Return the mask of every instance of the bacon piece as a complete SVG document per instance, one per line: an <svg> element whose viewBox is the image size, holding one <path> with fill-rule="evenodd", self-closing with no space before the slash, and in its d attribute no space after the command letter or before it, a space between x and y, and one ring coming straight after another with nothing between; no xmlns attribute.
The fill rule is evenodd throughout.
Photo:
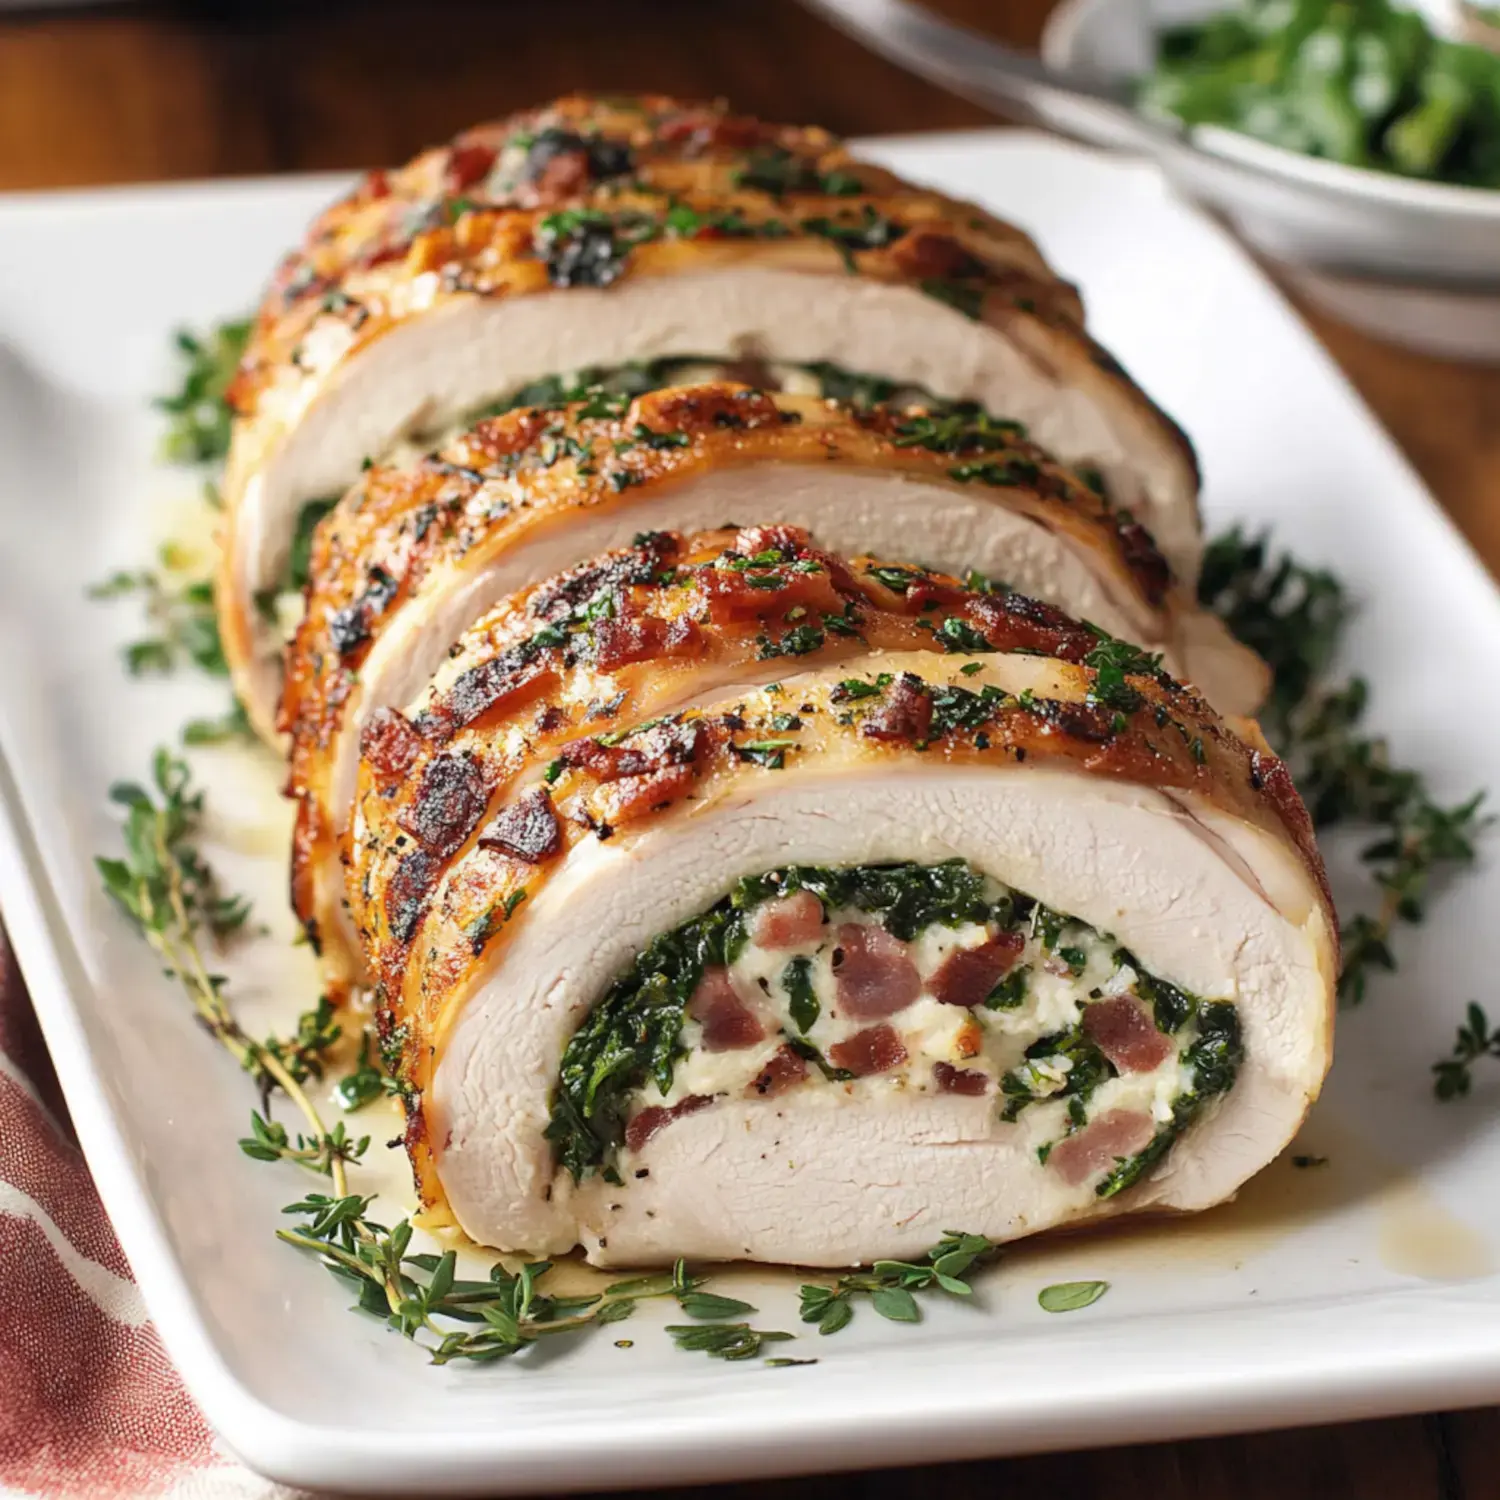
<svg viewBox="0 0 1500 1500"><path fill-rule="evenodd" d="M535 697L556 684L559 678L557 662L529 655L526 642L463 672L453 683L444 698L421 716L417 727L429 739L442 742L489 713L515 704L525 696Z"/></svg>
<svg viewBox="0 0 1500 1500"><path fill-rule="evenodd" d="M915 1001L921 992L921 980L905 945L877 924L843 924L837 931L834 967L839 1005L843 1013L861 1020L893 1015Z"/></svg>
<svg viewBox="0 0 1500 1500"><path fill-rule="evenodd" d="M533 184L535 198L538 203L549 205L580 193L590 181L592 174L587 150L579 149L571 151L561 151L551 156L536 174Z"/></svg>
<svg viewBox="0 0 1500 1500"><path fill-rule="evenodd" d="M918 229L906 235L893 247L892 258L902 271L911 276L927 278L975 277L984 274L985 266L951 235L929 230Z"/></svg>
<svg viewBox="0 0 1500 1500"><path fill-rule="evenodd" d="M881 1024L860 1031L827 1049L829 1060L836 1067L862 1077L887 1071L906 1061L908 1054L899 1034L890 1024Z"/></svg>
<svg viewBox="0 0 1500 1500"><path fill-rule="evenodd" d="M688 1013L702 1026L702 1045L705 1051L712 1053L741 1050L764 1040L765 1032L762 1023L735 991L726 967L714 966L706 968L688 1003Z"/></svg>
<svg viewBox="0 0 1500 1500"><path fill-rule="evenodd" d="M393 936L398 943L406 943L411 939L425 914L427 903L442 871L441 862L423 849L416 848L402 856L384 892L383 903L387 921Z"/></svg>
<svg viewBox="0 0 1500 1500"><path fill-rule="evenodd" d="M423 741L409 721L397 710L384 707L375 710L360 732L360 752L382 784L394 783L406 774L422 747Z"/></svg>
<svg viewBox="0 0 1500 1500"><path fill-rule="evenodd" d="M1077 1132L1058 1142L1049 1154L1047 1165L1058 1172L1069 1185L1077 1186L1099 1173L1114 1166L1117 1161L1137 1154L1149 1144L1156 1131L1150 1115L1144 1112L1115 1109L1106 1112Z"/></svg>
<svg viewBox="0 0 1500 1500"><path fill-rule="evenodd" d="M811 535L805 528L784 524L741 527L735 538L734 550L744 556L755 556L770 550L780 550L799 555L811 547Z"/></svg>
<svg viewBox="0 0 1500 1500"><path fill-rule="evenodd" d="M527 864L539 864L560 852L562 846L561 829L549 795L544 788L538 787L525 793L510 806L504 809L479 833L478 844L484 848L492 848Z"/></svg>
<svg viewBox="0 0 1500 1500"><path fill-rule="evenodd" d="M625 1144L630 1151L639 1151L651 1139L673 1121L703 1109L712 1103L712 1096L688 1096L671 1108L660 1106L649 1106L632 1117L625 1129Z"/></svg>
<svg viewBox="0 0 1500 1500"><path fill-rule="evenodd" d="M807 1062L788 1046L782 1046L768 1061L762 1070L746 1089L747 1095L751 1097L776 1097L803 1080L807 1073Z"/></svg>
<svg viewBox="0 0 1500 1500"><path fill-rule="evenodd" d="M932 698L923 690L919 678L904 672L887 692L884 702L865 719L861 727L862 736L880 741L915 743L927 739L930 733L933 714Z"/></svg>
<svg viewBox="0 0 1500 1500"><path fill-rule="evenodd" d="M667 806L689 790L697 778L697 770L691 763L667 766L662 769L619 779L601 788L594 800L595 810L602 821L612 826L628 823L654 810Z"/></svg>
<svg viewBox="0 0 1500 1500"><path fill-rule="evenodd" d="M748 619L781 617L794 607L810 612L842 614L845 602L834 587L828 569L820 567L818 572L790 572L785 565L772 565L752 573L730 568L706 568L695 574L695 582L707 601L711 618L716 622L727 623ZM751 581L751 577L764 578L775 577L780 586L774 588L756 587Z"/></svg>
<svg viewBox="0 0 1500 1500"><path fill-rule="evenodd" d="M431 853L441 858L452 854L462 845L485 811L488 794L487 778L479 762L468 754L444 754L435 758L426 768L410 802L398 819L399 825L414 837Z"/></svg>
<svg viewBox="0 0 1500 1500"><path fill-rule="evenodd" d="M1081 1022L1086 1033L1121 1073L1140 1073L1154 1071L1175 1051L1173 1040L1158 1030L1143 1006L1130 995L1119 995L1086 1005Z"/></svg>
<svg viewBox="0 0 1500 1500"><path fill-rule="evenodd" d="M824 924L823 906L818 897L808 890L801 890L789 896L765 903L756 909L749 925L749 937L756 946L774 951L792 949L813 941L820 935Z"/></svg>
<svg viewBox="0 0 1500 1500"><path fill-rule="evenodd" d="M968 1007L982 1003L1000 980L1011 970L1025 945L1025 937L1018 931L1006 931L976 947L956 950L947 956L928 982L929 991L940 1003Z"/></svg>
<svg viewBox="0 0 1500 1500"><path fill-rule="evenodd" d="M981 1096L987 1091L989 1080L983 1072L959 1069L944 1061L937 1061L933 1067L933 1076L940 1092L969 1096Z"/></svg>
<svg viewBox="0 0 1500 1500"><path fill-rule="evenodd" d="M492 168L497 153L490 147L473 143L457 145L450 151L446 174L447 191L459 193L486 177Z"/></svg>
<svg viewBox="0 0 1500 1500"><path fill-rule="evenodd" d="M679 657L691 654L701 642L701 632L694 622L684 617L666 621L654 616L641 616L630 619L603 619L594 626L593 637L596 664L601 671L609 672L630 664L662 656Z"/></svg>

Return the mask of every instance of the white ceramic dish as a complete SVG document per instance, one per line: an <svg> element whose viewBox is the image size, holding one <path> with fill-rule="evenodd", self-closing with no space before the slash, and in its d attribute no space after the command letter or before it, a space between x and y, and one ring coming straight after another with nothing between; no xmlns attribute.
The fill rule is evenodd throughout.
<svg viewBox="0 0 1500 1500"><path fill-rule="evenodd" d="M1330 312L1394 342L1453 358L1500 360L1500 192L1430 183L1301 156L1230 131L1206 127L1193 134L1200 150L1164 152L1162 166L1182 192L1222 213L1254 248L1286 266L1303 290ZM1050 15L1041 50L1049 64L1100 82L1118 83L1148 72L1154 55L1153 37L1160 28L1227 7L1231 0L1066 0ZM1456 24L1455 7L1432 0L1419 5L1441 29ZM1420 292L1420 312L1413 312L1413 296Z"/></svg>
<svg viewBox="0 0 1500 1500"><path fill-rule="evenodd" d="M646 1484L1122 1442L1500 1399L1500 1125L1495 1081L1460 1106L1433 1102L1425 1068L1448 1045L1462 1001L1489 997L1500 954L1500 872L1486 860L1403 945L1403 971L1344 1024L1335 1076L1300 1149L1332 1158L1321 1170L1276 1164L1235 1205L1199 1220L1016 1249L982 1285L980 1306L937 1306L920 1329L861 1315L845 1333L822 1340L795 1322L795 1276L730 1272L762 1310L756 1323L804 1333L785 1353L819 1358L810 1369L723 1365L669 1348L658 1309L637 1316L624 1351L607 1334L502 1367L432 1369L401 1339L346 1311L346 1292L272 1237L280 1207L304 1186L291 1170L250 1164L234 1150L253 1098L99 893L90 858L117 843L104 791L115 777L141 775L152 749L190 713L218 710L223 690L199 682L132 683L119 673L114 647L136 631L129 607L87 603L86 583L136 560L195 509L192 479L152 465L157 425L145 399L168 380L167 331L246 307L272 259L337 185L322 179L0 199L0 899L97 1180L169 1350L211 1419L247 1461L287 1481L345 1491L530 1491ZM1500 710L1483 684L1500 649L1500 604L1487 577L1332 367L1232 241L1169 194L1156 172L1032 136L985 134L875 143L872 155L1019 218L1086 290L1098 330L1200 442L1212 522L1241 518L1339 569L1369 603L1352 645L1397 747L1455 796L1494 777ZM246 751L196 754L215 814L210 854L286 938L275 766ZM251 945L230 972L254 1025L306 1006L312 977L304 955L273 939ZM1089 1276L1111 1281L1109 1295L1087 1311L1049 1317L1034 1300L1043 1284Z"/></svg>

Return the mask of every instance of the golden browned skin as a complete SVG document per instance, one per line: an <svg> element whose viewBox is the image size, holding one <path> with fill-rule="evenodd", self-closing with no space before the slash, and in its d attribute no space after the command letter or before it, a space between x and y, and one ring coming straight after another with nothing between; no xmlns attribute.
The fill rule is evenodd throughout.
<svg viewBox="0 0 1500 1500"><path fill-rule="evenodd" d="M891 280L937 280L1021 298L1074 325L1082 322L1076 291L1052 272L1027 234L976 206L910 185L880 167L854 161L837 138L820 128L780 125L731 114L726 107L652 95L605 98L575 95L465 132L398 169L374 171L312 223L304 244L281 262L260 312L231 400L240 415L253 414L267 386L317 372L317 357L308 349L291 358L315 321L335 320L347 330L351 348L369 342L415 307L463 294L518 294L558 285L603 284L628 270L647 272L714 255L728 259L774 245L786 262L840 269L846 249L863 273ZM544 222L561 209L607 217L618 231L624 264L583 249L573 256ZM441 268L441 286L418 291L412 281ZM831 231L808 229L807 223L832 219Z"/></svg>
<svg viewBox="0 0 1500 1500"><path fill-rule="evenodd" d="M931 419L919 411L857 411L814 398L767 394L727 383L656 391L635 399L598 397L590 404L518 410L484 422L411 468L372 468L320 527L312 553L306 614L288 649L280 724L291 737L290 791L299 801L294 853L293 904L314 937L331 932L329 904L337 885L315 877L331 856L349 810L332 805L336 746L361 669L384 633L422 615L429 603L523 544L586 513L612 509L642 512L674 486L712 469L775 462L877 469L967 488L999 507L1035 518L1051 530L1071 537L1116 594L1135 600L1135 614L1161 621L1161 639L1171 639L1173 612L1189 606L1144 530L1005 424L974 416Z"/></svg>
<svg viewBox="0 0 1500 1500"><path fill-rule="evenodd" d="M221 634L235 684L260 732L270 734L275 629L257 614L254 595L276 581L256 573L259 545L292 520L244 500L293 432L364 350L398 327L468 299L514 298L573 287L608 287L635 278L699 273L734 266L857 277L911 288L1003 332L1046 378L1087 385L1103 404L1156 432L1190 510L1197 474L1187 440L1085 333L1076 292L1049 269L1026 234L973 206L904 183L882 169L853 161L826 131L751 121L713 107L648 96L637 100L570 99L473 131L395 171L375 173L315 222L303 247L284 262L259 313L242 368L230 392L237 418L225 485L224 543L218 588Z"/></svg>
<svg viewBox="0 0 1500 1500"><path fill-rule="evenodd" d="M513 596L468 632L412 719L384 709L367 724L352 839L348 897L375 975L396 986L448 867L461 860L526 767L576 738L682 707L697 692L799 672L881 651L945 650L959 655L1023 649L1078 662L1099 645L1099 634L1032 598L968 590L946 575L866 557L846 561L816 547L798 527L776 526L685 536L668 532L646 534L629 550L614 553Z"/></svg>
<svg viewBox="0 0 1500 1500"><path fill-rule="evenodd" d="M425 1203L443 1203L426 1136L422 1100L451 1025L522 924L539 891L576 845L642 831L694 800L710 803L728 795L751 801L789 766L833 775L916 757L960 767L1064 763L1093 776L1198 795L1222 811L1294 844L1331 913L1332 905L1311 825L1283 764L1272 753L1246 745L1199 699L1162 676L1107 673L1058 659L1046 663L1056 687L1045 697L966 687L952 660L928 651L904 658L913 668L885 678L864 674L873 691L854 691L834 672L821 672L640 724L629 730L573 741L548 765L546 777L526 777L452 867L400 974L390 973L381 987L380 1026L408 1090L406 1143ZM399 916L412 892L400 860L385 862L392 878L371 888L372 907Z"/></svg>

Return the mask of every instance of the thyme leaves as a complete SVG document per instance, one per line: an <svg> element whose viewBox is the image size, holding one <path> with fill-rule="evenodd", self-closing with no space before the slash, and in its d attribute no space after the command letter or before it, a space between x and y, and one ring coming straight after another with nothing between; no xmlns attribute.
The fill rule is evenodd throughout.
<svg viewBox="0 0 1500 1500"><path fill-rule="evenodd" d="M205 578L183 578L178 550L169 543L161 549L159 568L117 572L88 589L90 599L109 600L133 595L141 598L152 633L126 645L121 651L127 672L132 676L172 671L186 660L212 676L227 677L228 668L219 633L211 582Z"/></svg>
<svg viewBox="0 0 1500 1500"><path fill-rule="evenodd" d="M1218 614L1241 641L1257 650L1272 669L1273 685L1263 721L1268 738L1283 757L1318 827L1356 826L1373 832L1360 857L1379 896L1373 910L1358 912L1343 923L1344 961L1337 988L1342 1004L1361 1003L1376 972L1396 970L1395 938L1402 926L1421 922L1430 896L1444 878L1474 863L1477 839L1490 822L1481 791L1451 804L1436 800L1420 772L1394 764L1386 740L1364 727L1370 692L1363 678L1329 681L1336 653L1355 610L1347 589L1330 573L1272 553L1266 536L1251 538L1237 527L1216 539L1208 548L1199 588L1200 602Z"/></svg>
<svg viewBox="0 0 1500 1500"><path fill-rule="evenodd" d="M893 1322L918 1323L923 1315L916 1294L939 1290L958 1297L970 1297L973 1291L967 1276L994 1257L999 1248L983 1236L947 1230L941 1241L916 1262L877 1259L868 1271L852 1272L840 1277L832 1287L821 1284L804 1284L800 1289L800 1316L803 1322L816 1324L821 1335L830 1335L843 1329L853 1320L857 1300L866 1299L876 1313Z"/></svg>
<svg viewBox="0 0 1500 1500"><path fill-rule="evenodd" d="M176 391L158 398L154 404L169 417L161 445L163 459L175 464L205 464L221 462L229 451L232 415L227 393L246 348L253 324L249 319L224 322L201 333L186 329L178 330L174 345L182 363L181 384Z"/></svg>
<svg viewBox="0 0 1500 1500"><path fill-rule="evenodd" d="M1044 1288L1038 1294L1038 1304L1045 1312L1058 1313L1079 1310L1095 1303L1107 1292L1110 1283L1100 1280L1086 1280L1054 1284Z"/></svg>
<svg viewBox="0 0 1500 1500"><path fill-rule="evenodd" d="M1434 1094L1438 1099L1446 1101L1467 1096L1472 1088L1472 1065L1486 1057L1500 1059L1500 1028L1492 1028L1485 1009L1472 1000L1467 1006L1463 1022L1459 1025L1451 1056L1432 1064Z"/></svg>

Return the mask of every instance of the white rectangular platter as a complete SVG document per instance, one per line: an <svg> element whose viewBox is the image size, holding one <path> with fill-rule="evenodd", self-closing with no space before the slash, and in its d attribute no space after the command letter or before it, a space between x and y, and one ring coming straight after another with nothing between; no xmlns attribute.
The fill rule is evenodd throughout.
<svg viewBox="0 0 1500 1500"><path fill-rule="evenodd" d="M833 1339L796 1323L795 1276L735 1274L766 1326L802 1333L775 1352L818 1359L802 1369L724 1364L673 1350L649 1307L628 1326L629 1350L605 1333L489 1368L435 1367L373 1320L349 1314L345 1289L271 1236L302 1180L238 1154L253 1094L104 900L91 861L118 841L105 790L118 777L138 777L187 716L223 708L222 685L124 678L116 648L140 629L130 606L89 603L85 587L117 567L138 564L197 508L195 480L153 463L158 424L146 402L170 382L169 331L247 309L277 255L340 184L326 178L0 200L0 901L99 1186L168 1348L211 1420L248 1462L291 1483L344 1490L521 1492L734 1477L1122 1442L1500 1399L1500 1085L1483 1082L1469 1101L1437 1105L1427 1075L1468 998L1488 999L1500 961L1500 873L1487 854L1404 942L1401 970L1343 1021L1335 1075L1298 1149L1331 1158L1317 1171L1278 1162L1233 1205L1199 1220L1016 1248L981 1283L976 1306L945 1302L914 1329L866 1314ZM1194 436L1204 463L1210 528L1239 519L1338 571L1365 602L1350 648L1398 755L1423 768L1443 797L1498 781L1500 601L1483 571L1331 364L1262 277L1218 229L1169 197L1153 171L1024 134L987 133L871 143L868 155L1022 222L1084 291L1098 335ZM194 752L214 810L209 853L273 929L231 971L253 1022L296 1014L316 994L310 964L288 946L276 766L249 751ZM1035 1302L1046 1283L1096 1276L1112 1289L1089 1310L1050 1317Z"/></svg>

